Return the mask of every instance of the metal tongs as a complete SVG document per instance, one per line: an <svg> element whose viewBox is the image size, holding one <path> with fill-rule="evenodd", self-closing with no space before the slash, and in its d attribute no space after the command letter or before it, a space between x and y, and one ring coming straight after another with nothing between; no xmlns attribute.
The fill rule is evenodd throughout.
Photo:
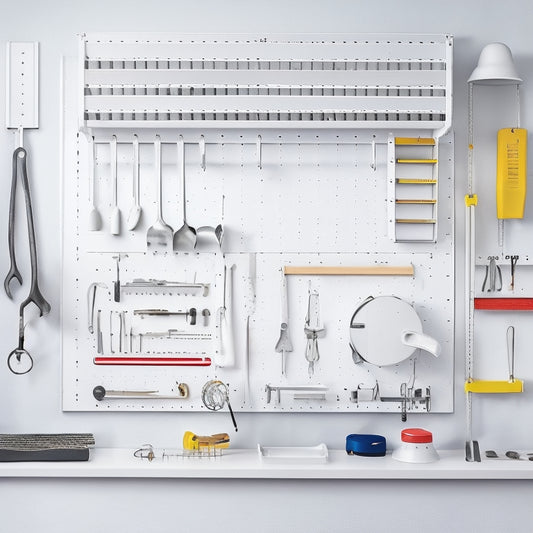
<svg viewBox="0 0 533 533"><path fill-rule="evenodd" d="M12 299L10 283L15 278L22 286L22 276L16 264L15 247L15 210L17 182L20 168L20 177L25 199L31 271L31 279L30 288L27 298L19 305L19 339L18 346L8 356L8 367L14 374L25 374L33 368L33 360L31 356L24 348L24 310L32 302L39 310L39 316L47 315L50 311L50 305L43 296L38 285L38 269L36 243L32 207L26 162L27 154L25 148L19 147L13 152L12 169L12 181L10 199L8 237L8 242L10 261L10 268L4 282L4 286L7 296ZM25 363L23 357L28 360Z"/></svg>
<svg viewBox="0 0 533 533"><path fill-rule="evenodd" d="M318 345L318 338L324 335L325 329L321 323L320 319L319 296L319 292L311 292L311 286L309 286L308 303L308 308L306 317L304 330L307 340L305 356L309 364L308 369L309 377L312 377L314 373L314 363L320 359Z"/></svg>

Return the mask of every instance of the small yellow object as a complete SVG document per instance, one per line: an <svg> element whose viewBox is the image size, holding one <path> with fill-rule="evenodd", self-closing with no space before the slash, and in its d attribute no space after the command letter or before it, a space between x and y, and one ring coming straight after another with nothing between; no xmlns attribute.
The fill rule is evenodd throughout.
<svg viewBox="0 0 533 533"><path fill-rule="evenodd" d="M465 198L465 203L466 207L477 206L478 200L478 198L476 194L472 194L474 195L466 195Z"/></svg>
<svg viewBox="0 0 533 533"><path fill-rule="evenodd" d="M527 166L527 130L519 128L506 128L498 131L497 140L497 165L496 188L497 219L523 219L526 196Z"/></svg>
<svg viewBox="0 0 533 533"><path fill-rule="evenodd" d="M208 436L200 436L186 430L183 437L183 448L186 450L200 450L210 448L224 449L229 447L230 441L229 435L226 433L221 433Z"/></svg>
<svg viewBox="0 0 533 533"><path fill-rule="evenodd" d="M519 393L523 392L523 380L515 379L510 381L496 380L497 381L485 380L477 380L467 381L465 384L465 392L478 393Z"/></svg>
<svg viewBox="0 0 533 533"><path fill-rule="evenodd" d="M431 184L436 184L437 180L436 179L424 178L397 178L397 182L400 184L418 184L422 185Z"/></svg>
<svg viewBox="0 0 533 533"><path fill-rule="evenodd" d="M395 144L398 145L424 146L435 146L435 138L429 138L417 137L413 138L409 137L395 137Z"/></svg>
<svg viewBox="0 0 533 533"><path fill-rule="evenodd" d="M408 163L413 164L435 164L439 161L436 159L397 159L397 163L404 164Z"/></svg>

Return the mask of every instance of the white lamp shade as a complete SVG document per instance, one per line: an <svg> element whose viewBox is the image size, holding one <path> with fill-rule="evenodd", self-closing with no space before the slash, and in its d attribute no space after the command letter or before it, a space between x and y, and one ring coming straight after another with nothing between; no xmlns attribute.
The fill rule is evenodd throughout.
<svg viewBox="0 0 533 533"><path fill-rule="evenodd" d="M523 81L518 75L514 63L511 51L505 44L497 42L486 45L481 52L476 67L468 80L469 83L474 83L492 85L519 84Z"/></svg>

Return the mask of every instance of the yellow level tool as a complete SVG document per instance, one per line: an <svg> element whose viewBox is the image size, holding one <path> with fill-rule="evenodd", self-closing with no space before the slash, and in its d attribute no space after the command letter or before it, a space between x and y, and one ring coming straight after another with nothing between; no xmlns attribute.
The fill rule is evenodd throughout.
<svg viewBox="0 0 533 533"><path fill-rule="evenodd" d="M523 218L525 205L527 173L527 130L520 128L506 128L498 131L497 140L497 165L496 188L497 219L519 219Z"/></svg>

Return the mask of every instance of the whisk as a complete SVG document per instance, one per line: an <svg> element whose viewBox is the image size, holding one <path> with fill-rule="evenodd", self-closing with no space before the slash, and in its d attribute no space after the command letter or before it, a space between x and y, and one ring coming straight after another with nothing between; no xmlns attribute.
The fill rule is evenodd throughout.
<svg viewBox="0 0 533 533"><path fill-rule="evenodd" d="M227 387L222 381L216 380L206 382L202 389L202 400L207 409L214 411L219 411L227 404L236 433L238 429L234 414L229 399L229 395Z"/></svg>

